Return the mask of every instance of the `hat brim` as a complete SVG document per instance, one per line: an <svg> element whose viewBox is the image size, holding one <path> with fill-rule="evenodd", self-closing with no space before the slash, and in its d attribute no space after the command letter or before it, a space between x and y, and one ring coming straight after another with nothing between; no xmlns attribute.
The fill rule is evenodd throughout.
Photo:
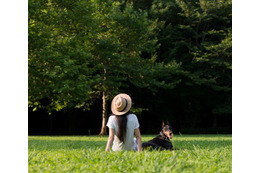
<svg viewBox="0 0 260 173"><path fill-rule="evenodd" d="M111 110L114 115L122 115L126 113L130 110L132 105L132 101L130 96L126 94L118 94L117 97L116 95L112 101L111 106ZM115 101L118 96L120 96L124 98L125 100L126 98L127 104L126 108L122 111L117 111L114 105L115 105Z"/></svg>

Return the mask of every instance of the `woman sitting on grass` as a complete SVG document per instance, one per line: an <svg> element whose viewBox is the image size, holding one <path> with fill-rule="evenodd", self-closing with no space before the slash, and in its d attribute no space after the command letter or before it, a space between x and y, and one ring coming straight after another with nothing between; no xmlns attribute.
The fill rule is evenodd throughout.
<svg viewBox="0 0 260 173"><path fill-rule="evenodd" d="M129 112L131 107L132 103L130 96L126 94L117 94L119 95L115 96L111 104L111 110L113 114L110 116L107 125L109 129L109 136L106 148L106 151L109 151L112 145L112 151L131 150L137 150L141 153L142 147L141 136L139 128L139 123L137 118L135 114L132 114ZM134 136L135 134L136 139L135 141Z"/></svg>

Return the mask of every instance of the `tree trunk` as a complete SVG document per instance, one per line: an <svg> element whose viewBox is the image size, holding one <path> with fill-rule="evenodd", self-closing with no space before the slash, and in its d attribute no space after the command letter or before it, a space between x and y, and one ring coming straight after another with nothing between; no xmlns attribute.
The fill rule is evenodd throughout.
<svg viewBox="0 0 260 173"><path fill-rule="evenodd" d="M107 133L106 122L107 124L107 107L106 94L107 93L103 92L103 96L102 98L103 102L102 107L103 107L102 114L102 124L101 131L99 135L106 135Z"/></svg>
<svg viewBox="0 0 260 173"><path fill-rule="evenodd" d="M217 127L217 116L218 115L214 114L213 125L213 127Z"/></svg>

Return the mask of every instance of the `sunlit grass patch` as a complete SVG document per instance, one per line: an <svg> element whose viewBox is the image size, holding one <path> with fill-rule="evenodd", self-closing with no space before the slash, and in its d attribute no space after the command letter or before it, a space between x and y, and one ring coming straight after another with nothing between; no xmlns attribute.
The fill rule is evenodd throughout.
<svg viewBox="0 0 260 173"><path fill-rule="evenodd" d="M107 139L107 136L102 137L98 136L63 136L51 137L45 136L41 137L29 136L28 155L29 172L232 172L232 140L231 135L197 135L183 136L175 136L172 141L176 150L174 151L145 151L141 153L131 151L115 152L104 152ZM142 136L142 141L148 141L155 135Z"/></svg>

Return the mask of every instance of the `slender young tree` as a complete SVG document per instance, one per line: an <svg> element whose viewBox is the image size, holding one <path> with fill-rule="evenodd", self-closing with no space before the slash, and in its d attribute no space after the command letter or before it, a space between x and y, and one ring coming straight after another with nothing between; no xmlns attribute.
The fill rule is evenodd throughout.
<svg viewBox="0 0 260 173"><path fill-rule="evenodd" d="M119 4L110 0L104 1L92 0L94 1L63 1L57 0L45 2L30 0L29 3L29 106L36 108L39 107L46 107L49 111L56 110L58 111L64 108L87 107L97 98L102 97L102 125L100 135L107 134L106 126L108 108L107 104L107 100L112 98L116 94L121 91L120 88L125 87L130 83L140 87L146 87L152 89L163 86L174 87L177 81L166 84L164 80L157 80L155 76L167 74L176 73L173 71L179 66L173 62L170 66L162 63L155 63L154 57L146 59L141 59L141 53L145 51L153 54L156 47L156 37L150 37L153 30L153 25L147 18L147 13L140 10L136 12L131 5L126 5L123 10Z"/></svg>

